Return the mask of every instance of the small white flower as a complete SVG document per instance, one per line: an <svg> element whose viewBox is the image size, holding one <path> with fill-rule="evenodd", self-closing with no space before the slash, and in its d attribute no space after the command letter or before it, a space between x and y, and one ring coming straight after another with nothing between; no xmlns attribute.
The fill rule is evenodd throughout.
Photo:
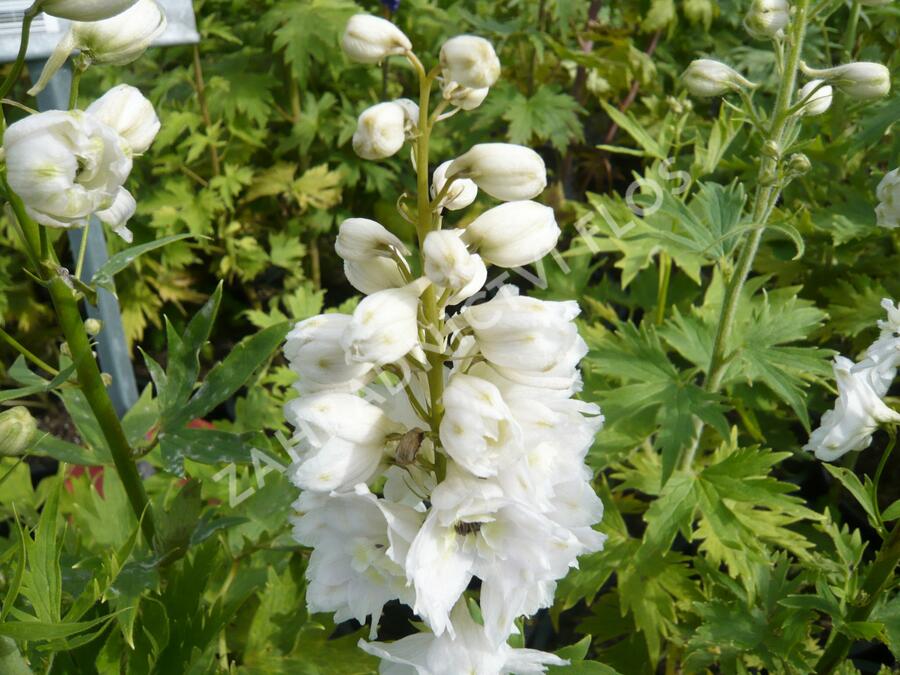
<svg viewBox="0 0 900 675"><path fill-rule="evenodd" d="M83 226L94 213L124 238L131 240L124 221L133 213L134 201L122 187L132 168L130 148L117 132L91 115L78 111L49 111L31 115L11 125L4 134L3 140L9 185L24 202L29 215L43 225L66 228Z"/></svg>
<svg viewBox="0 0 900 675"><path fill-rule="evenodd" d="M407 118L406 111L403 106L394 102L384 102L372 106L361 113L358 120L357 129L353 135L352 140L353 149L362 159L375 160L387 158L397 153L403 145L406 138Z"/></svg>
<svg viewBox="0 0 900 675"><path fill-rule="evenodd" d="M744 20L744 24L750 34L759 38L769 38L774 37L783 31L790 21L790 6L787 0L753 0L751 7Z"/></svg>
<svg viewBox="0 0 900 675"><path fill-rule="evenodd" d="M74 21L84 21L97 22L118 15L135 4L136 0L46 0L41 6L41 10L49 15Z"/></svg>
<svg viewBox="0 0 900 675"><path fill-rule="evenodd" d="M487 263L509 268L522 266L538 261L553 249L557 242L560 234L553 209L533 201L512 201L490 209L479 216L465 228L464 240L475 247Z"/></svg>
<svg viewBox="0 0 900 675"><path fill-rule="evenodd" d="M314 548L306 569L308 584L306 591L307 606L310 612L335 612L335 621L340 622L352 619L365 623L367 615L372 617L371 637L375 636L384 604L395 599L412 604L413 596L406 583L404 565L409 546L422 521L422 516L410 507L378 499L361 485L356 492L338 495L327 495L309 492L303 493L293 507L303 515L293 518L293 536L300 543Z"/></svg>
<svg viewBox="0 0 900 675"><path fill-rule="evenodd" d="M122 84L111 89L89 106L86 111L117 131L121 137L127 141L133 153L142 154L148 150L160 128L160 122L150 101L144 97L138 89L129 85Z"/></svg>
<svg viewBox="0 0 900 675"><path fill-rule="evenodd" d="M832 104L833 94L833 90L831 86L826 84L820 79L816 79L809 82L801 88L798 94L798 101L803 101L809 99L802 109L803 116L814 116L822 114L828 110Z"/></svg>
<svg viewBox="0 0 900 675"><path fill-rule="evenodd" d="M451 184L445 196L438 206L455 212L470 205L477 198L478 188L473 180L462 178L456 178ZM432 177L432 182L430 190L432 199L436 199L438 195L444 187L447 180L446 173L453 160L441 163L434 171Z"/></svg>
<svg viewBox="0 0 900 675"><path fill-rule="evenodd" d="M477 279L482 285L486 278L486 267L480 256L470 253L461 238L462 230L437 230L431 232L426 236L423 247L425 259L424 270L427 277L438 286L455 290L463 289Z"/></svg>
<svg viewBox="0 0 900 675"><path fill-rule="evenodd" d="M348 362L340 343L341 336L351 321L351 316L344 314L332 313L318 315L297 323L287 336L284 353L290 367L299 377L295 387L302 393L311 393L319 391L339 391L352 394L362 388L372 378L372 363Z"/></svg>
<svg viewBox="0 0 900 675"><path fill-rule="evenodd" d="M382 257L373 257L366 259L344 260L344 273L351 285L362 293L369 295L383 290L402 287L406 282L396 262L391 259Z"/></svg>
<svg viewBox="0 0 900 675"><path fill-rule="evenodd" d="M876 192L879 202L876 208L877 225L889 229L900 227L900 167L887 173L878 185Z"/></svg>
<svg viewBox="0 0 900 675"><path fill-rule="evenodd" d="M461 373L453 374L443 395L444 414L440 427L441 444L451 458L468 471L478 477L496 476L500 468L517 459L524 451L521 430L496 386L484 379Z"/></svg>
<svg viewBox="0 0 900 675"><path fill-rule="evenodd" d="M366 14L359 14L354 16L349 20L342 38L341 45L344 52L352 61L363 63L378 63L391 55L400 55L409 52L412 48L412 44L406 35L391 22L385 19Z"/></svg>
<svg viewBox="0 0 900 675"><path fill-rule="evenodd" d="M446 172L447 178L455 176L472 179L479 188L496 198L505 201L525 200L533 198L542 192L546 186L546 169L543 159L531 149L524 146L502 143L485 143L473 146L469 151L452 161Z"/></svg>
<svg viewBox="0 0 900 675"><path fill-rule="evenodd" d="M870 62L855 62L826 69L817 69L809 68L805 63L801 63L801 70L808 76L825 80L850 96L860 100L869 100L884 97L890 90L891 78L889 69L880 63Z"/></svg>
<svg viewBox="0 0 900 675"><path fill-rule="evenodd" d="M444 82L455 82L465 88L480 89L492 86L499 77L501 68L499 60L490 42L480 37L468 35L460 35L447 40L442 46L440 52L440 61Z"/></svg>
<svg viewBox="0 0 900 675"><path fill-rule="evenodd" d="M392 643L359 641L359 648L383 660L380 672L384 675L397 675L408 672L418 675L459 675L464 672L479 675L535 675L546 672L546 666L563 666L569 663L555 655L531 649L512 648L507 644L495 645L488 638L483 627L478 625L471 617L464 601L459 601L451 613L451 620L456 629L456 637L423 633L412 635ZM398 669L388 664L398 664Z"/></svg>
<svg viewBox="0 0 900 675"><path fill-rule="evenodd" d="M351 322L341 337L341 344L351 361L370 362L376 365L383 365L400 360L419 344L418 327L418 297L425 288L421 279L401 288L381 290L370 295L362 300L354 311Z"/></svg>
<svg viewBox="0 0 900 675"><path fill-rule="evenodd" d="M140 57L157 37L165 31L167 22L163 8L153 0L138 0L127 3L125 11L103 20L76 21L57 45L47 62L38 81L28 94L35 95L44 89L51 78L63 65L72 51L77 50L92 63L118 65L128 64ZM41 8L50 13L46 4Z"/></svg>
<svg viewBox="0 0 900 675"><path fill-rule="evenodd" d="M409 251L400 239L394 235L376 221L364 218L348 218L341 223L335 245L335 250L338 255L345 260L364 260L374 257L381 256L390 258L393 254L409 255Z"/></svg>
<svg viewBox="0 0 900 675"><path fill-rule="evenodd" d="M480 106L490 91L490 87L477 88L475 89L461 86L458 82L449 81L445 83L442 89L443 98L450 102L454 106L467 111L472 110Z"/></svg>
<svg viewBox="0 0 900 675"><path fill-rule="evenodd" d="M742 88L751 88L756 86L726 64L710 59L698 59L691 62L682 76L683 81L686 87L691 94L698 97L717 97Z"/></svg>

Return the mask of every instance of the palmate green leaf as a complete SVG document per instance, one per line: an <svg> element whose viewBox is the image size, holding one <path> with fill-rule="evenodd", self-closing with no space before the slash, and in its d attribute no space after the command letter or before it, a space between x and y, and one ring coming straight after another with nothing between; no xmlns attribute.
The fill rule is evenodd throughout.
<svg viewBox="0 0 900 675"><path fill-rule="evenodd" d="M538 88L529 99L512 87L508 97L504 97L502 91L491 103L502 111L502 118L509 123L507 135L510 142L518 144L531 144L536 140L541 142L547 141L562 153L570 143L583 140L583 129L578 116L585 112L574 98L554 85L544 85Z"/></svg>
<svg viewBox="0 0 900 675"><path fill-rule="evenodd" d="M59 623L61 617L62 581L59 559L61 551L61 541L58 535L58 509L62 482L58 481L50 491L43 508L33 540L26 538L26 543L28 566L24 576L21 593L28 599L34 609L37 621L50 625ZM17 637L1 629L0 634Z"/></svg>

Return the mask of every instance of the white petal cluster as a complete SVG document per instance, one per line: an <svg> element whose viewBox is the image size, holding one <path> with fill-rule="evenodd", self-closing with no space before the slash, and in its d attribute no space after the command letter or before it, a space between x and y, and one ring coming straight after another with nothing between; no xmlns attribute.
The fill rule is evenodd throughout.
<svg viewBox="0 0 900 675"><path fill-rule="evenodd" d="M870 445L874 432L884 424L900 424L900 413L888 406L883 400L896 376L900 360L900 306L895 306L891 300L886 299L881 302L887 313L887 320L878 322L882 334L867 350L865 358L857 364L842 356L837 356L833 365L838 391L838 398L833 409L823 415L819 427L813 431L804 449L815 453L816 458L827 461L834 461L848 452L862 450Z"/></svg>
<svg viewBox="0 0 900 675"><path fill-rule="evenodd" d="M875 210L878 225L888 229L900 228L900 168L888 172L880 182L876 192L879 202Z"/></svg>
<svg viewBox="0 0 900 675"><path fill-rule="evenodd" d="M152 106L136 88L121 84L110 91L84 111L49 111L28 116L10 126L2 137L7 166L7 177L11 188L23 201L29 216L42 225L63 228L79 227L86 224L91 215L95 215L128 242L132 235L125 225L136 209L135 200L123 186L131 171L133 153L146 151L160 126Z"/></svg>
<svg viewBox="0 0 900 675"><path fill-rule="evenodd" d="M514 286L502 286L488 302L487 266L515 267L534 263L552 250L561 234L552 209L533 200L548 183L543 159L530 148L502 143L481 144L435 168L425 199L418 195L418 209L430 206L431 226L420 239L421 266L409 263L410 249L378 221L352 217L341 224L335 247L350 283L365 295L351 315L325 314L298 323L287 339L284 355L297 377L298 397L287 404L284 415L294 429L292 481L304 491L296 504L295 537L314 549L307 569L309 610L335 612L335 620L370 618L374 638L384 603L395 599L409 605L427 625L428 630L393 643L361 642L360 647L382 659L382 672L415 672L425 675L540 673L564 661L552 655L508 646L517 618L552 605L556 584L583 554L601 550L605 536L594 529L604 513L585 459L604 420L597 406L574 399L582 385L577 365L588 349L574 322L579 312L575 302L549 302L519 295ZM481 100L501 69L492 46L481 38L462 36L446 41L440 55L443 94L461 109ZM401 99L372 106L361 118L353 144L360 155L375 159L395 154L407 139L416 142L418 107ZM344 49L357 60L374 62L391 54L406 52L415 67L419 62L391 25L354 16L345 36ZM505 203L486 210L464 227L443 223L449 215L472 205L480 191ZM472 619L464 593L477 578L483 626ZM450 318L447 308L465 301L466 306Z"/></svg>

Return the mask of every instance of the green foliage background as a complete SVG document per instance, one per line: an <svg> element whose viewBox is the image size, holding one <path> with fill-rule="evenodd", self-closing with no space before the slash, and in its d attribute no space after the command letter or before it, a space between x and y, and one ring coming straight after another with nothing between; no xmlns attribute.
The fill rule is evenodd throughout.
<svg viewBox="0 0 900 675"><path fill-rule="evenodd" d="M600 402L608 421L589 457L605 507L606 550L584 558L561 584L553 610L525 627L529 645L567 654L577 673L811 672L830 631L857 638L856 661L841 672L875 672L900 652L900 598L891 590L865 623L848 619L865 568L882 541L867 482L886 439L845 466L828 470L799 451L811 426L831 404L829 358L837 351L854 357L872 340L881 297L900 298L900 236L874 226L875 185L900 160L900 143L891 130L900 115L900 92L867 107L839 96L829 113L805 122L803 147L813 169L790 186L779 204L741 303L724 390L714 396L698 386L709 358L726 273L748 223L743 210L761 149L738 114L715 101L691 101L676 78L691 59L711 54L758 81L768 79L773 59L767 44L751 41L740 26L748 3L736 0L502 0L404 0L394 19L428 59L450 35L469 31L494 41L504 67L503 79L479 109L452 118L434 143L436 163L481 140L503 140L536 146L548 162L552 185L546 194L564 230L563 261L544 260L532 295L579 301L588 344L583 399ZM398 61L380 69L348 63L337 42L348 16L380 5L340 0L206 0L196 3L201 45L153 50L129 68L91 68L81 88L84 101L125 80L151 97L162 119L162 132L130 178L140 208L132 226L137 243L187 233L194 235L147 254L115 278L128 336L145 392L125 423L132 440L159 471L147 481L171 556L161 562L136 542L138 528L112 470L97 478L59 474L32 487L28 464L3 458L0 509L8 527L0 545L4 593L0 637L17 640L32 663L51 672L151 673L370 673L376 666L354 646L360 632L305 613L303 572L307 554L292 542L288 518L295 491L280 472L248 452L254 446L288 462L275 437L293 378L275 349L290 322L324 311L349 311L357 300L332 249L336 224L349 215L374 217L396 232L408 228L393 208L401 190L414 188L403 156L377 163L360 161L349 146L358 113L373 103L410 92L412 72ZM30 387L45 432L34 453L88 466L108 463L108 450L76 389L56 390L2 350L9 388ZM900 70L900 9L895 4L866 10L856 42L846 45L847 6L810 28L805 57L812 65L839 62L844 51ZM5 328L53 363L62 358L43 292L22 272L23 258L13 244L0 248L0 314ZM624 201L625 188L639 176L663 184L662 209L647 218L634 217ZM693 472L679 468L678 455L691 438L694 413L707 424ZM886 516L899 516L896 466L889 466L880 496ZM386 624L386 638L404 634L406 618L398 615ZM213 397L191 392L198 377L218 384ZM183 428L194 417L214 422L215 431ZM231 477L236 494L253 493L234 508L228 506ZM674 171L688 172L691 188L681 193ZM233 476L218 473L228 460L241 465ZM1 240L15 241L4 221Z"/></svg>

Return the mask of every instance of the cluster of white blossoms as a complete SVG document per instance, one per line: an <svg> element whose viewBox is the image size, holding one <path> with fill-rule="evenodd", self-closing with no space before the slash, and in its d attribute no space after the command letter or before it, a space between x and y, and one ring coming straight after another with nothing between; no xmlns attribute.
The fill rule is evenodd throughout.
<svg viewBox="0 0 900 675"><path fill-rule="evenodd" d="M92 215L110 227L129 243L133 237L126 224L136 210L135 198L123 186L131 171L133 158L148 149L160 128L160 123L152 105L135 87L118 84L84 110L53 110L30 115L10 126L3 135L3 148L9 186L22 200L29 216L42 225L61 228L83 227ZM107 57L114 52L128 51L128 61L137 58L165 26L165 15L153 0L133 2L51 2L42 8L63 17L106 15L101 21L75 22L41 76L41 88L65 61L74 45L87 57L102 63L124 63ZM78 12L88 6L94 9L86 15Z"/></svg>
<svg viewBox="0 0 900 675"><path fill-rule="evenodd" d="M351 315L324 314L297 323L284 346L300 395L286 405L286 418L295 429L292 480L303 492L295 504L294 536L313 549L307 570L309 611L334 612L336 621L371 619L371 638L376 636L384 604L395 599L410 606L430 630L390 643L360 641L361 648L382 659L382 673L416 672L422 675L537 673L566 662L553 655L507 645L518 618L552 604L556 584L582 555L602 548L604 536L593 529L604 513L584 460L604 420L597 406L573 398L582 385L577 365L588 350L573 321L579 312L576 302L551 302L520 296L514 286L502 286L487 301L487 266L514 267L533 263L552 250L560 234L552 209L531 200L546 187L546 170L540 155L520 145L478 144L457 158L439 164L430 177L419 161L419 247L422 265L411 265L409 248L375 220L354 217L343 222L335 245L351 284L366 296ZM427 76L403 32L386 20L362 14L351 19L342 43L347 55L358 62L375 63L391 55L404 55L419 69L420 85L427 92L436 81L443 96L434 112L420 110L409 100L380 103L362 113L352 145L362 157L392 156L409 139L426 159L428 133L445 108L468 110L482 101L501 71L491 43L474 36L457 36L442 45L439 65ZM501 201L464 226L447 226L444 217L473 203L479 191ZM468 604L478 598L480 619L473 618ZM481 591L468 591L477 577Z"/></svg>
<svg viewBox="0 0 900 675"><path fill-rule="evenodd" d="M813 452L820 460L833 461L851 451L860 451L869 446L874 432L882 425L900 425L900 413L887 405L883 400L895 378L900 361L900 306L885 298L881 303L887 313L886 320L879 321L880 337L866 349L865 356L858 364L843 356L837 356L833 365L838 391L838 398L834 408L823 415L819 428L813 431L804 449Z"/></svg>

